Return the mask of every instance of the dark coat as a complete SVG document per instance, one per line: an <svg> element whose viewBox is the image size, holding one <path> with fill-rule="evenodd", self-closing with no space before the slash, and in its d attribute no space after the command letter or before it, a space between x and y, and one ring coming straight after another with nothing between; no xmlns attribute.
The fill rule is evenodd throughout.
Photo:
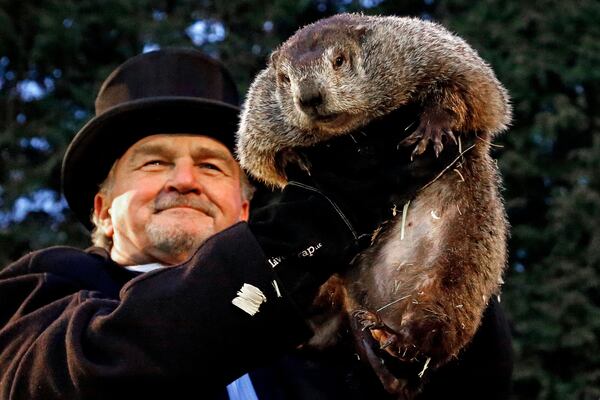
<svg viewBox="0 0 600 400"><path fill-rule="evenodd" d="M142 274L130 272L112 262L105 251L57 247L31 253L0 272L0 399L199 399L222 398L225 385L249 370L260 399L298 399L385 398L375 378L349 351L334 350L316 355L290 352L311 334L296 308L285 293L279 298L272 284L275 277L260 248L245 223L239 223L208 240L187 263ZM499 393L507 390L510 377L510 341L503 314L493 302L486 315L483 325L469 350L445 372L438 373L439 389L447 399L450 388L455 388L462 394L469 388L481 387ZM267 299L253 317L230 303L245 282L261 289ZM484 396L487 400L505 397Z"/></svg>

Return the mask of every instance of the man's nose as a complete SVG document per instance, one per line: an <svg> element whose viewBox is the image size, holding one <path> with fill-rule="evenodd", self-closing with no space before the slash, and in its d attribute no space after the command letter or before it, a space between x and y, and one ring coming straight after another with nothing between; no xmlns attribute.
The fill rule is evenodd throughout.
<svg viewBox="0 0 600 400"><path fill-rule="evenodd" d="M201 182L194 163L190 161L182 161L176 163L170 173L170 175L166 185L166 190L174 190L183 193L201 193Z"/></svg>

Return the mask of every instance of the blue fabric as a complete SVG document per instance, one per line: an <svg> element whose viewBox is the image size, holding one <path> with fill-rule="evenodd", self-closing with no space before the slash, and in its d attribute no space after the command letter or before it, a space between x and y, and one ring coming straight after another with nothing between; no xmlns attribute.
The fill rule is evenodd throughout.
<svg viewBox="0 0 600 400"><path fill-rule="evenodd" d="M231 383L227 386L227 390L230 400L258 400L258 398L255 391L250 378L248 374L246 374Z"/></svg>

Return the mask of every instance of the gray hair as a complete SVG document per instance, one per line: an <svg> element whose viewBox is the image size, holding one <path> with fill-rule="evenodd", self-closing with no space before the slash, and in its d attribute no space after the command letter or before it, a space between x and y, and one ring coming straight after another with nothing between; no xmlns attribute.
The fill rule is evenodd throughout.
<svg viewBox="0 0 600 400"><path fill-rule="evenodd" d="M103 229L99 218L93 210L91 216L91 221L94 227L91 233L91 241L94 246L101 247L110 252L113 244L112 238L108 237ZM254 195L255 189L249 180L245 172L240 167L240 186L242 199L246 201L250 201ZM113 164L106 178L99 186L98 193L103 195L109 197L114 183L114 179L115 171L118 160L113 163Z"/></svg>
<svg viewBox="0 0 600 400"><path fill-rule="evenodd" d="M95 210L92 210L91 217L91 221L94 227L91 233L91 241L94 246L101 247L110 252L113 244L112 238L106 235L104 230L101 225L99 217L96 215ZM118 159L113 164L106 178L99 186L98 193L108 197L112 189L114 182L114 175Z"/></svg>

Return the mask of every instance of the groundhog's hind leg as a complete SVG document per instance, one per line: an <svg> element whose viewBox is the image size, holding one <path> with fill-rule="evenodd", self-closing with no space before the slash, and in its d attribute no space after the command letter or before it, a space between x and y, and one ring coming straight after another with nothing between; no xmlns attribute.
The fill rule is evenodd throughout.
<svg viewBox="0 0 600 400"><path fill-rule="evenodd" d="M395 331L384 323L381 317L376 313L365 310L358 310L353 313L353 318L363 332L370 333L371 337L378 343L379 349L386 352L390 355L404 361L414 361L419 355L417 347L411 343L403 345L406 341L401 338L402 334Z"/></svg>
<svg viewBox="0 0 600 400"><path fill-rule="evenodd" d="M397 400L410 400L420 391L421 375L415 368L420 368L422 364L413 362L406 363L402 361L397 351L399 343L398 337L394 331L386 325L376 313L364 310L360 310L353 313L350 321L354 331L358 351L361 357L370 364L386 391L397 396ZM415 361L416 353L408 348L404 352L404 356L409 358L413 357L410 361Z"/></svg>

